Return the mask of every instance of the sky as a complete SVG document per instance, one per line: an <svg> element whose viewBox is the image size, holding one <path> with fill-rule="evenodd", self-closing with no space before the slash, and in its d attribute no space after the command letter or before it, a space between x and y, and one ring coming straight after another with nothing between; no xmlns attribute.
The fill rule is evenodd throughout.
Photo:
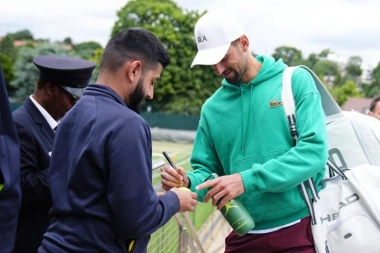
<svg viewBox="0 0 380 253"><path fill-rule="evenodd" d="M295 47L301 50L305 58L311 53L318 53L328 48L334 52L340 60L345 60L352 56L361 56L365 64L375 67L380 60L380 0L235 0L176 0L177 4L184 9L201 11L213 9L227 8L232 13L238 16L250 40L250 50L257 54L271 55L276 47L286 45ZM101 43L104 47L110 37L111 30L117 18L117 11L126 4L126 0L91 1L87 0L67 0L63 1L51 0L4 0L0 7L0 36L23 29L29 29L33 34L35 38L47 38L53 41L71 37L74 43L92 40Z"/></svg>

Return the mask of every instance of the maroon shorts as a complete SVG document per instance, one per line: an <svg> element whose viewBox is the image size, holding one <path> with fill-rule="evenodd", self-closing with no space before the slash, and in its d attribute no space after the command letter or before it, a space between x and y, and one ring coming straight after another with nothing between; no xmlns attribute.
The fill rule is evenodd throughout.
<svg viewBox="0 0 380 253"><path fill-rule="evenodd" d="M233 231L227 236L225 242L226 244L225 253L273 253L277 252L286 253L291 253L295 252L300 253L315 253L310 222L310 217L306 217L296 224L267 234L247 234L243 236L239 236Z"/></svg>

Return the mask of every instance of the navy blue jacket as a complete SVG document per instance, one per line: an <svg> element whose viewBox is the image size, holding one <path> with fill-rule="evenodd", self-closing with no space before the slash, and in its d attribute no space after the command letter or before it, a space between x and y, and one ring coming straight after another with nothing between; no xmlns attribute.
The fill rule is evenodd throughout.
<svg viewBox="0 0 380 253"><path fill-rule="evenodd" d="M137 114L128 108L122 99L109 87L101 85L89 85L80 101L68 112L60 123L55 138L49 176L53 201L53 207L51 211L52 220L38 252L52 252L56 253L67 252L110 252L114 253L127 252L127 246L132 239L136 239L135 248L132 252L146 252L146 247L151 234L167 222L179 209L179 199L173 191L158 197L152 186L152 153L150 129L145 121Z"/></svg>
<svg viewBox="0 0 380 253"><path fill-rule="evenodd" d="M11 112L7 93L1 67L0 65L0 183L3 184L3 188L0 192L0 252L8 253L12 251L14 244L14 240L16 232L17 218L21 200L21 196L19 171L20 157L19 144L17 134L14 125Z"/></svg>
<svg viewBox="0 0 380 253"><path fill-rule="evenodd" d="M16 237L15 252L36 252L41 243L43 235L47 230L50 223L48 213L52 206L51 196L47 181L50 158L49 152L51 152L54 138L54 132L44 117L28 96L22 106L13 112L13 116L15 123L20 143L21 158L20 171L22 195L22 203L20 211Z"/></svg>

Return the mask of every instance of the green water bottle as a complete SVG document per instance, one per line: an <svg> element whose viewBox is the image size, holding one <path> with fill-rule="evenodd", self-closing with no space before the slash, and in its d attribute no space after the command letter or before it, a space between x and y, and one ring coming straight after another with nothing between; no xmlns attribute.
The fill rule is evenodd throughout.
<svg viewBox="0 0 380 253"><path fill-rule="evenodd" d="M254 221L244 206L239 200L235 199L231 199L225 204L221 210L220 210L223 215L234 231L240 236L244 235L255 227L255 223ZM215 173L212 173L205 181L217 178L219 176Z"/></svg>

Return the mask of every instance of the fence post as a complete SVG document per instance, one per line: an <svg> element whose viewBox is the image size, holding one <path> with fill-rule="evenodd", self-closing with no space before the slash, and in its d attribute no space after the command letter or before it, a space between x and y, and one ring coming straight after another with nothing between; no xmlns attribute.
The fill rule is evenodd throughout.
<svg viewBox="0 0 380 253"><path fill-rule="evenodd" d="M180 224L179 226L180 233L179 248L179 253L186 253L187 243L187 233L186 228L181 226Z"/></svg>

